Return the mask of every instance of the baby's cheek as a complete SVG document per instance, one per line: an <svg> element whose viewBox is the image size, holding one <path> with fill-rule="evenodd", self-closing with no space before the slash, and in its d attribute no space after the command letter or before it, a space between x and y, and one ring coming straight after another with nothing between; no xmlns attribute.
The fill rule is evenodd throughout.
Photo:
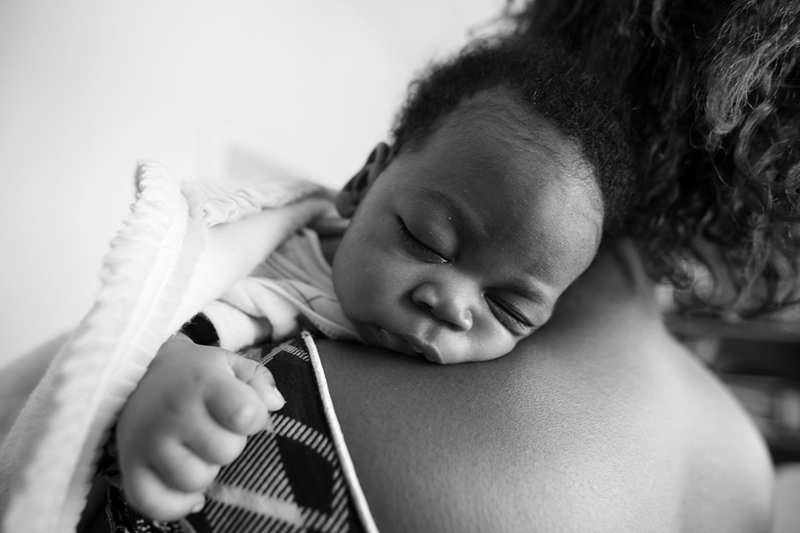
<svg viewBox="0 0 800 533"><path fill-rule="evenodd" d="M443 357L443 364L452 364L487 361L503 356L512 351L516 343L514 337L507 332L487 331L481 332L473 331L468 334L458 333L442 343L439 352Z"/></svg>
<svg viewBox="0 0 800 533"><path fill-rule="evenodd" d="M376 276L374 269L364 269L352 272L345 277L339 277L343 283L334 283L334 290L344 313L351 321L370 322L374 321L384 312L382 308L389 295Z"/></svg>
<svg viewBox="0 0 800 533"><path fill-rule="evenodd" d="M517 343L522 338L513 334L502 326L493 328L493 332L483 341L483 348L480 352L475 354L474 361L485 361L498 358L508 354L514 349Z"/></svg>

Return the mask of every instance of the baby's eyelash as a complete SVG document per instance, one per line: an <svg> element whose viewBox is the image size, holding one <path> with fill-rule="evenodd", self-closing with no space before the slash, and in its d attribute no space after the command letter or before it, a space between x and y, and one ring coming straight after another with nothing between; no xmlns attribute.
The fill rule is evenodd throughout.
<svg viewBox="0 0 800 533"><path fill-rule="evenodd" d="M397 220L402 240L414 249L416 253L422 256L430 262L435 262L446 263L447 260L420 241L415 237L407 227L402 218L398 216Z"/></svg>
<svg viewBox="0 0 800 533"><path fill-rule="evenodd" d="M515 312L496 300L490 297L486 297L487 301L489 302L493 312L497 315L499 320L510 329L520 334L526 334L537 327L536 326L520 316Z"/></svg>
<svg viewBox="0 0 800 533"><path fill-rule="evenodd" d="M401 237L404 241L412 243L416 245L422 246L422 244L412 235L403 221L400 217L397 217L397 220L400 231Z"/></svg>

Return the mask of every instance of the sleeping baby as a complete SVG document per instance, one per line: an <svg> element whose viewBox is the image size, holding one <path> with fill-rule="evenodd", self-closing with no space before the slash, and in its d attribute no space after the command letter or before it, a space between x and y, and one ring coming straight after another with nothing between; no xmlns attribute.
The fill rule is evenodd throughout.
<svg viewBox="0 0 800 533"><path fill-rule="evenodd" d="M616 120L611 98L577 60L549 46L523 47L510 40L475 43L450 61L434 65L414 84L394 126L391 145L379 143L360 172L337 194L337 213L350 223L302 229L198 318L221 348L198 346L179 333L164 345L120 416L117 437L126 498L139 510L157 519L172 519L203 506L203 491L221 467L240 454L245 436L264 428L270 412L284 404L267 369L228 350L294 335L302 327L333 338L355 340L440 364L482 361L501 357L547 322L560 296L592 262L604 233L618 231L631 199L630 152L622 124Z"/></svg>

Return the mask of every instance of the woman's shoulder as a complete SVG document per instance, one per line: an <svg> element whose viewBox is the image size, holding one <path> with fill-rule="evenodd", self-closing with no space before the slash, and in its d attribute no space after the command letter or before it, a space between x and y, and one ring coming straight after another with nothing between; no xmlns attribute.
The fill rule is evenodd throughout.
<svg viewBox="0 0 800 533"><path fill-rule="evenodd" d="M724 388L671 337L662 324L650 288L628 246L607 248L589 272L565 296L550 323L511 354L496 361L440 367L358 346L319 343L335 406L364 489L381 531L605 530L666 531L760 531L768 522L772 471L766 451L752 424Z"/></svg>

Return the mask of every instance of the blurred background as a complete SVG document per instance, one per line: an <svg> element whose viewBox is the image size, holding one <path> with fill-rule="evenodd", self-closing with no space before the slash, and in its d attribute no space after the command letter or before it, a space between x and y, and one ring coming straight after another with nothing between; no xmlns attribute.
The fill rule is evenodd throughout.
<svg viewBox="0 0 800 533"><path fill-rule="evenodd" d="M184 178L224 174L234 160L266 160L332 187L338 187L358 170L376 142L384 140L410 79L432 59L444 57L465 43L471 33L489 25L501 12L506 0L291 0L162 1L140 0L136 2L0 0L0 184L0 365L74 326L88 310L97 290L101 262L134 197L133 174L138 159L154 159Z"/></svg>

